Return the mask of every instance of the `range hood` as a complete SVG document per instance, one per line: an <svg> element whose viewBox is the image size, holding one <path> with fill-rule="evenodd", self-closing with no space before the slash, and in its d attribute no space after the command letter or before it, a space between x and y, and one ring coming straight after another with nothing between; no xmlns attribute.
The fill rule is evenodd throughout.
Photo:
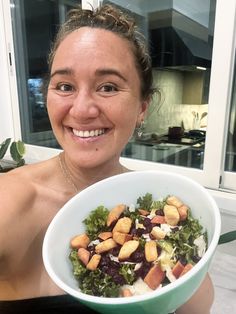
<svg viewBox="0 0 236 314"><path fill-rule="evenodd" d="M177 68L183 70L192 70L197 67L211 68L212 50L212 45L213 37L209 33L209 29L205 26L192 20L188 17L173 9L169 10L161 11L150 13L148 17L149 21L149 34L150 50L152 57L153 67Z"/></svg>

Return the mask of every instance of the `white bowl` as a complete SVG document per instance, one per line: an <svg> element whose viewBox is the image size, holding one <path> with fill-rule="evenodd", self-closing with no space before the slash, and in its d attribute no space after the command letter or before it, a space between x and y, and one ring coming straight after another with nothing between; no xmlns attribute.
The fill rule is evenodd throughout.
<svg viewBox="0 0 236 314"><path fill-rule="evenodd" d="M165 314L174 310L187 301L193 294L200 285L207 272L212 258L218 243L221 227L221 220L219 210L214 200L204 187L194 181L184 176L172 173L160 171L136 171L114 176L101 181L87 188L75 196L59 211L50 224L46 233L43 245L43 258L46 270L54 282L65 291L79 300L83 303L101 313L128 314L132 313L139 314ZM137 198L147 193L152 193L154 200L169 195L174 195L180 198L183 202L189 206L194 217L198 219L208 234L208 248L205 254L202 258L188 273L177 280L161 288L149 293L139 296L135 296L124 298L108 298L91 296L80 292L77 282L73 275L71 262L68 257L70 252L70 239L77 234L84 232L84 226L82 222L94 208L102 204L109 209L120 203L131 204L136 204Z"/></svg>

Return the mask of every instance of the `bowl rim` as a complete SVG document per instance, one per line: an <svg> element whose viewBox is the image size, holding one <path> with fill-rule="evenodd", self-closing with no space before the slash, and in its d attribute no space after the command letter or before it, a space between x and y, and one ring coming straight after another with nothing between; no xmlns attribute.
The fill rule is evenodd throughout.
<svg viewBox="0 0 236 314"><path fill-rule="evenodd" d="M77 299L83 302L100 304L103 305L117 305L137 303L149 300L163 295L173 290L178 286L187 282L190 278L195 276L201 268L203 268L206 262L212 258L218 244L221 230L221 220L220 211L214 199L206 189L201 184L186 176L168 171L158 170L141 170L137 171L132 171L112 176L104 179L91 185L75 195L59 210L52 220L47 229L44 238L42 250L43 262L47 272L53 281L63 290ZM192 185L201 190L211 204L213 210L215 221L215 228L212 237L212 239L204 255L198 263L184 276L165 286L150 292L144 293L146 294L132 296L128 298L114 297L102 297L90 295L80 292L79 288L76 290L67 285L58 277L56 273L51 267L47 253L48 242L52 230L57 221L76 199L82 195L88 193L99 185L116 180L119 177L139 176L139 174L160 174L182 179L188 182Z"/></svg>

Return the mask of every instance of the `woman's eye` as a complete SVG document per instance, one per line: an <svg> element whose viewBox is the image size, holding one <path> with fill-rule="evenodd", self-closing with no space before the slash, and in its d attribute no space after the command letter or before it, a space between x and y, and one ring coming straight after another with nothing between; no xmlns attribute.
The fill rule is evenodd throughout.
<svg viewBox="0 0 236 314"><path fill-rule="evenodd" d="M56 88L58 90L64 92L70 92L74 89L73 88L71 85L67 84L58 84Z"/></svg>
<svg viewBox="0 0 236 314"><path fill-rule="evenodd" d="M100 89L100 91L105 92L114 92L118 90L116 87L116 86L109 84L105 84L107 85L103 85Z"/></svg>

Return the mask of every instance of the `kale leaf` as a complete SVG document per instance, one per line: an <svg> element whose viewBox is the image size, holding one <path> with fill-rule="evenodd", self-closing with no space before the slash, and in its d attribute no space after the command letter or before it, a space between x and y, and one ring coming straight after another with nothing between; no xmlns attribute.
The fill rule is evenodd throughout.
<svg viewBox="0 0 236 314"><path fill-rule="evenodd" d="M153 200L152 198L152 194L148 193L146 193L143 197L139 197L137 200L137 204L139 204L139 208L144 209L150 211L152 204Z"/></svg>
<svg viewBox="0 0 236 314"><path fill-rule="evenodd" d="M175 255L183 257L189 262L194 263L192 259L197 253L197 246L193 243L195 239L199 237L202 233L202 227L197 219L195 219L189 214L187 220L183 221L182 226L178 231L172 232L169 234L168 238L172 244L175 249Z"/></svg>
<svg viewBox="0 0 236 314"><path fill-rule="evenodd" d="M131 285L137 280L136 275L134 271L135 265L137 264L123 264L120 269L119 273L123 276L127 284Z"/></svg>
<svg viewBox="0 0 236 314"><path fill-rule="evenodd" d="M82 292L88 294L96 296L111 297L118 297L119 293L120 285L114 283L113 278L105 273L104 273L99 269L97 267L97 269L93 271L89 271L86 277L85 277L80 281L79 286Z"/></svg>
<svg viewBox="0 0 236 314"><path fill-rule="evenodd" d="M98 238L98 234L101 232L107 231L108 229L106 223L109 211L108 209L103 206L99 206L94 210L90 213L90 215L82 222L85 223L86 228L86 232L90 240L94 240Z"/></svg>
<svg viewBox="0 0 236 314"><path fill-rule="evenodd" d="M76 249L72 249L70 253L69 258L72 264L73 268L73 272L74 276L78 279L79 278L83 278L87 273L88 272L86 268L79 259L78 256L77 251Z"/></svg>
<svg viewBox="0 0 236 314"><path fill-rule="evenodd" d="M72 263L73 269L73 273L78 282L80 290L84 293L97 296L110 297L118 297L119 293L120 285L118 285L114 282L112 277L104 273L99 269L92 271L88 270L82 263L79 259L77 254L77 250L73 249L70 254L69 257Z"/></svg>

